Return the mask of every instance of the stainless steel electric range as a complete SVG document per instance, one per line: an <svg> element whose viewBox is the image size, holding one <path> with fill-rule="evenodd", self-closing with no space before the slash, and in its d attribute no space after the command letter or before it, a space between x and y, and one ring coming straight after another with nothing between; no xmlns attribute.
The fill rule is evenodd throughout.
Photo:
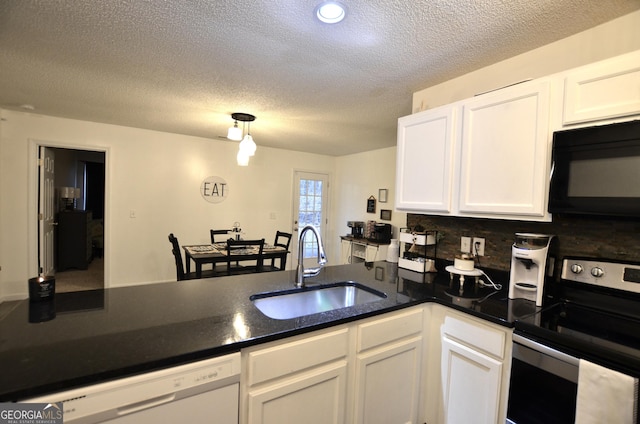
<svg viewBox="0 0 640 424"><path fill-rule="evenodd" d="M560 281L548 285L542 310L515 322L514 343L508 417L511 423L574 423L576 410L576 394L578 386L578 365L581 359L636 378L640 377L640 263L623 263L591 258L568 257L563 259ZM634 398L638 403L637 392Z"/></svg>

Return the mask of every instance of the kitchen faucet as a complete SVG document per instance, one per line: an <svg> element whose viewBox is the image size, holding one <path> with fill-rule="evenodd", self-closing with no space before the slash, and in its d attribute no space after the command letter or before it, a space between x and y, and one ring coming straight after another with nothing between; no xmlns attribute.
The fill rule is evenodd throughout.
<svg viewBox="0 0 640 424"><path fill-rule="evenodd" d="M317 276L322 268L327 262L321 237L317 229L311 225L307 225L301 230L298 242L298 263L296 271L296 276L295 285L300 288L305 287L304 277L308 277ZM318 267L305 269L304 264L304 238L307 231L311 231L315 234L318 250Z"/></svg>

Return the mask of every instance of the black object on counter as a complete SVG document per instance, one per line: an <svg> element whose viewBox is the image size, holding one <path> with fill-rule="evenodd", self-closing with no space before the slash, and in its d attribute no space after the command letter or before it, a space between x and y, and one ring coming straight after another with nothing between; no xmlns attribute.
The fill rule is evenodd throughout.
<svg viewBox="0 0 640 424"><path fill-rule="evenodd" d="M31 302L38 302L46 300L50 300L54 297L55 293L55 277L51 276L40 276L38 277L30 278L28 283L29 285L29 297Z"/></svg>
<svg viewBox="0 0 640 424"><path fill-rule="evenodd" d="M56 309L55 300L52 298L41 301L35 302L29 302L29 323L40 323L52 320L56 317Z"/></svg>

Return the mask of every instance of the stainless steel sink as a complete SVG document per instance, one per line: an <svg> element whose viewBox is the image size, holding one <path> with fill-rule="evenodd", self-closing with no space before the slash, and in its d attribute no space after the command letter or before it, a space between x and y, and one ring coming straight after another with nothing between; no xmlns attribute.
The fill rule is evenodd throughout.
<svg viewBox="0 0 640 424"><path fill-rule="evenodd" d="M294 289L275 292L263 293L253 295L249 298L261 312L271 318L278 319L288 319L359 305L376 301L388 297L385 293L373 289L353 281L335 283Z"/></svg>

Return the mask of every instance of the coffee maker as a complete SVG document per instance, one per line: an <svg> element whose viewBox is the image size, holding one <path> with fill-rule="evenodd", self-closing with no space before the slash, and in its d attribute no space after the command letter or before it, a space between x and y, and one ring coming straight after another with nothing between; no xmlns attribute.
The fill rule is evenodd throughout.
<svg viewBox="0 0 640 424"><path fill-rule="evenodd" d="M512 254L510 274L509 297L511 299L521 298L533 301L535 301L536 306L542 306L543 291L546 274L547 259L549 248L553 235L525 233L515 233L515 241L512 247Z"/></svg>
<svg viewBox="0 0 640 424"><path fill-rule="evenodd" d="M363 238L363 234L364 222L360 221L348 221L347 224L348 227L351 228L351 236L354 238Z"/></svg>
<svg viewBox="0 0 640 424"><path fill-rule="evenodd" d="M390 242L392 235L392 228L391 224L379 223L375 223L373 227L373 231L369 234L368 239L381 243L385 244Z"/></svg>

